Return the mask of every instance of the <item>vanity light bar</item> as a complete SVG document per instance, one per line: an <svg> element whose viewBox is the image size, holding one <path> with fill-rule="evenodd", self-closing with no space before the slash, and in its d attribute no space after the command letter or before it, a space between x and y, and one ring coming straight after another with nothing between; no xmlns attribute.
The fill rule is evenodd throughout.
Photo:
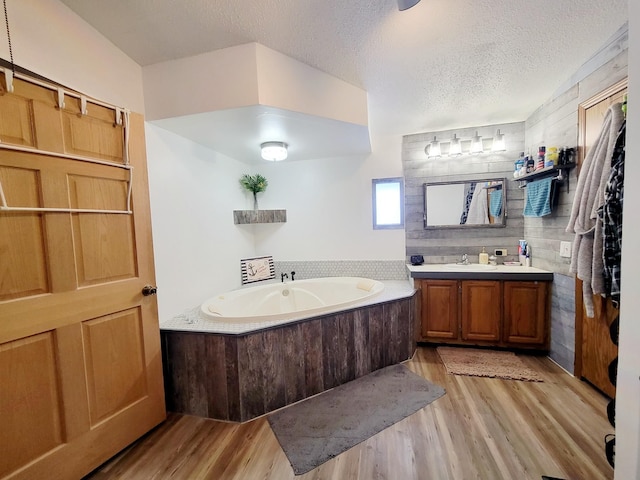
<svg viewBox="0 0 640 480"><path fill-rule="evenodd" d="M454 133L452 137L449 141L442 142L437 140L435 135L432 141L428 142L424 150L425 154L428 158L436 158L442 156L447 156L452 157L462 155L475 155L487 152L501 152L506 151L505 134L498 129L494 137L483 137L476 131L474 136L469 139L462 139ZM486 142L491 141L490 149L485 148ZM467 146L463 150L463 142Z"/></svg>

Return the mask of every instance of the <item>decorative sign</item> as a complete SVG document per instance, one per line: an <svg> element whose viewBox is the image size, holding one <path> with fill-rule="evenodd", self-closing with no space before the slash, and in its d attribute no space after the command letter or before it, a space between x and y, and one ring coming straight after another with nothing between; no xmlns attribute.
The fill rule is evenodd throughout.
<svg viewBox="0 0 640 480"><path fill-rule="evenodd" d="M271 256L258 257L241 260L242 285L246 284L275 278L275 269L272 255Z"/></svg>

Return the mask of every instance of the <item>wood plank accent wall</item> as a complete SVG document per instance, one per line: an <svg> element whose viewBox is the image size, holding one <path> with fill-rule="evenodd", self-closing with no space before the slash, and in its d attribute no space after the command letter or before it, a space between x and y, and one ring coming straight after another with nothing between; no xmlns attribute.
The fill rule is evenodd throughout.
<svg viewBox="0 0 640 480"><path fill-rule="evenodd" d="M606 88L624 79L627 75L628 26L625 25L547 101L534 112L525 122L525 136L527 149L537 149L538 145L578 146L578 109L579 105ZM561 188L557 209L549 216L541 218L524 218L524 236L532 246L533 266L555 272L552 297L550 357L570 372L574 373L575 343L575 276L569 272L570 259L559 257L560 241L573 241L573 235L565 232L572 206L579 168L570 171L569 192Z"/></svg>
<svg viewBox="0 0 640 480"><path fill-rule="evenodd" d="M415 295L408 298L337 313L275 328L242 335L228 335L200 332L161 331L162 340L167 408L170 411L229 421L244 422L350 381L384 367L402 362L412 357L415 350L414 330L415 326Z"/></svg>
<svg viewBox="0 0 640 480"><path fill-rule="evenodd" d="M579 105L606 88L625 78L627 74L627 53L628 35L626 28L600 50L608 56L597 54L576 75L576 79L562 91L557 93L534 112L525 122L525 136L528 149L537 149L541 145L562 147L567 146L576 147L578 143L578 109ZM561 189L557 208L551 215L540 218L526 218L524 225L524 236L532 245L533 266L572 276L569 271L570 259L559 257L560 241L573 241L574 235L565 232L571 211L579 169L570 170L569 193L565 187Z"/></svg>
<svg viewBox="0 0 640 480"><path fill-rule="evenodd" d="M447 263L459 260L462 254L467 253L470 261L477 263L479 254L484 246L490 254L497 248L507 248L510 260L517 259L518 240L524 238L523 191L513 179L514 162L524 150L524 122L423 133L403 136L402 159L405 182L405 217L406 257L408 262L411 255L419 254L424 256L426 263ZM507 178L507 219L505 228L467 228L424 229L424 201L423 184L429 182L470 180L502 177ZM477 131L487 137L494 136L498 128L504 133L507 152L428 159L424 151L425 147L436 136L441 142L448 142L455 133L460 139L470 139Z"/></svg>

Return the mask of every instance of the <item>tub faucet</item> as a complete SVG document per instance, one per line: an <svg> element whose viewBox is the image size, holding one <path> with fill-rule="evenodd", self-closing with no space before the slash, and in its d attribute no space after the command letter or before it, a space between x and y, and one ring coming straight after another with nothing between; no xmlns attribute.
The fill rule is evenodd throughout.
<svg viewBox="0 0 640 480"><path fill-rule="evenodd" d="M286 278L288 279L289 277L287 273L281 273L281 282L284 282L285 277Z"/></svg>
<svg viewBox="0 0 640 480"><path fill-rule="evenodd" d="M458 262L457 263L461 265L469 265L468 256L465 252L465 254L463 254L460 261Z"/></svg>
<svg viewBox="0 0 640 480"><path fill-rule="evenodd" d="M291 276L291 280L294 281L295 279L294 277L296 272L294 271L292 271L290 272Z"/></svg>

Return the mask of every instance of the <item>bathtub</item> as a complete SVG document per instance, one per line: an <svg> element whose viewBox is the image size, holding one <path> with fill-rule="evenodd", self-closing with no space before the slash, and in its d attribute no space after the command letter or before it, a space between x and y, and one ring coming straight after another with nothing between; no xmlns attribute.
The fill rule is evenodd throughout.
<svg viewBox="0 0 640 480"><path fill-rule="evenodd" d="M328 313L377 295L384 290L384 284L379 281L358 277L328 277L248 287L221 294L206 300L200 307L200 315L207 320L228 323L248 323L275 320L284 320L298 317L302 315Z"/></svg>

